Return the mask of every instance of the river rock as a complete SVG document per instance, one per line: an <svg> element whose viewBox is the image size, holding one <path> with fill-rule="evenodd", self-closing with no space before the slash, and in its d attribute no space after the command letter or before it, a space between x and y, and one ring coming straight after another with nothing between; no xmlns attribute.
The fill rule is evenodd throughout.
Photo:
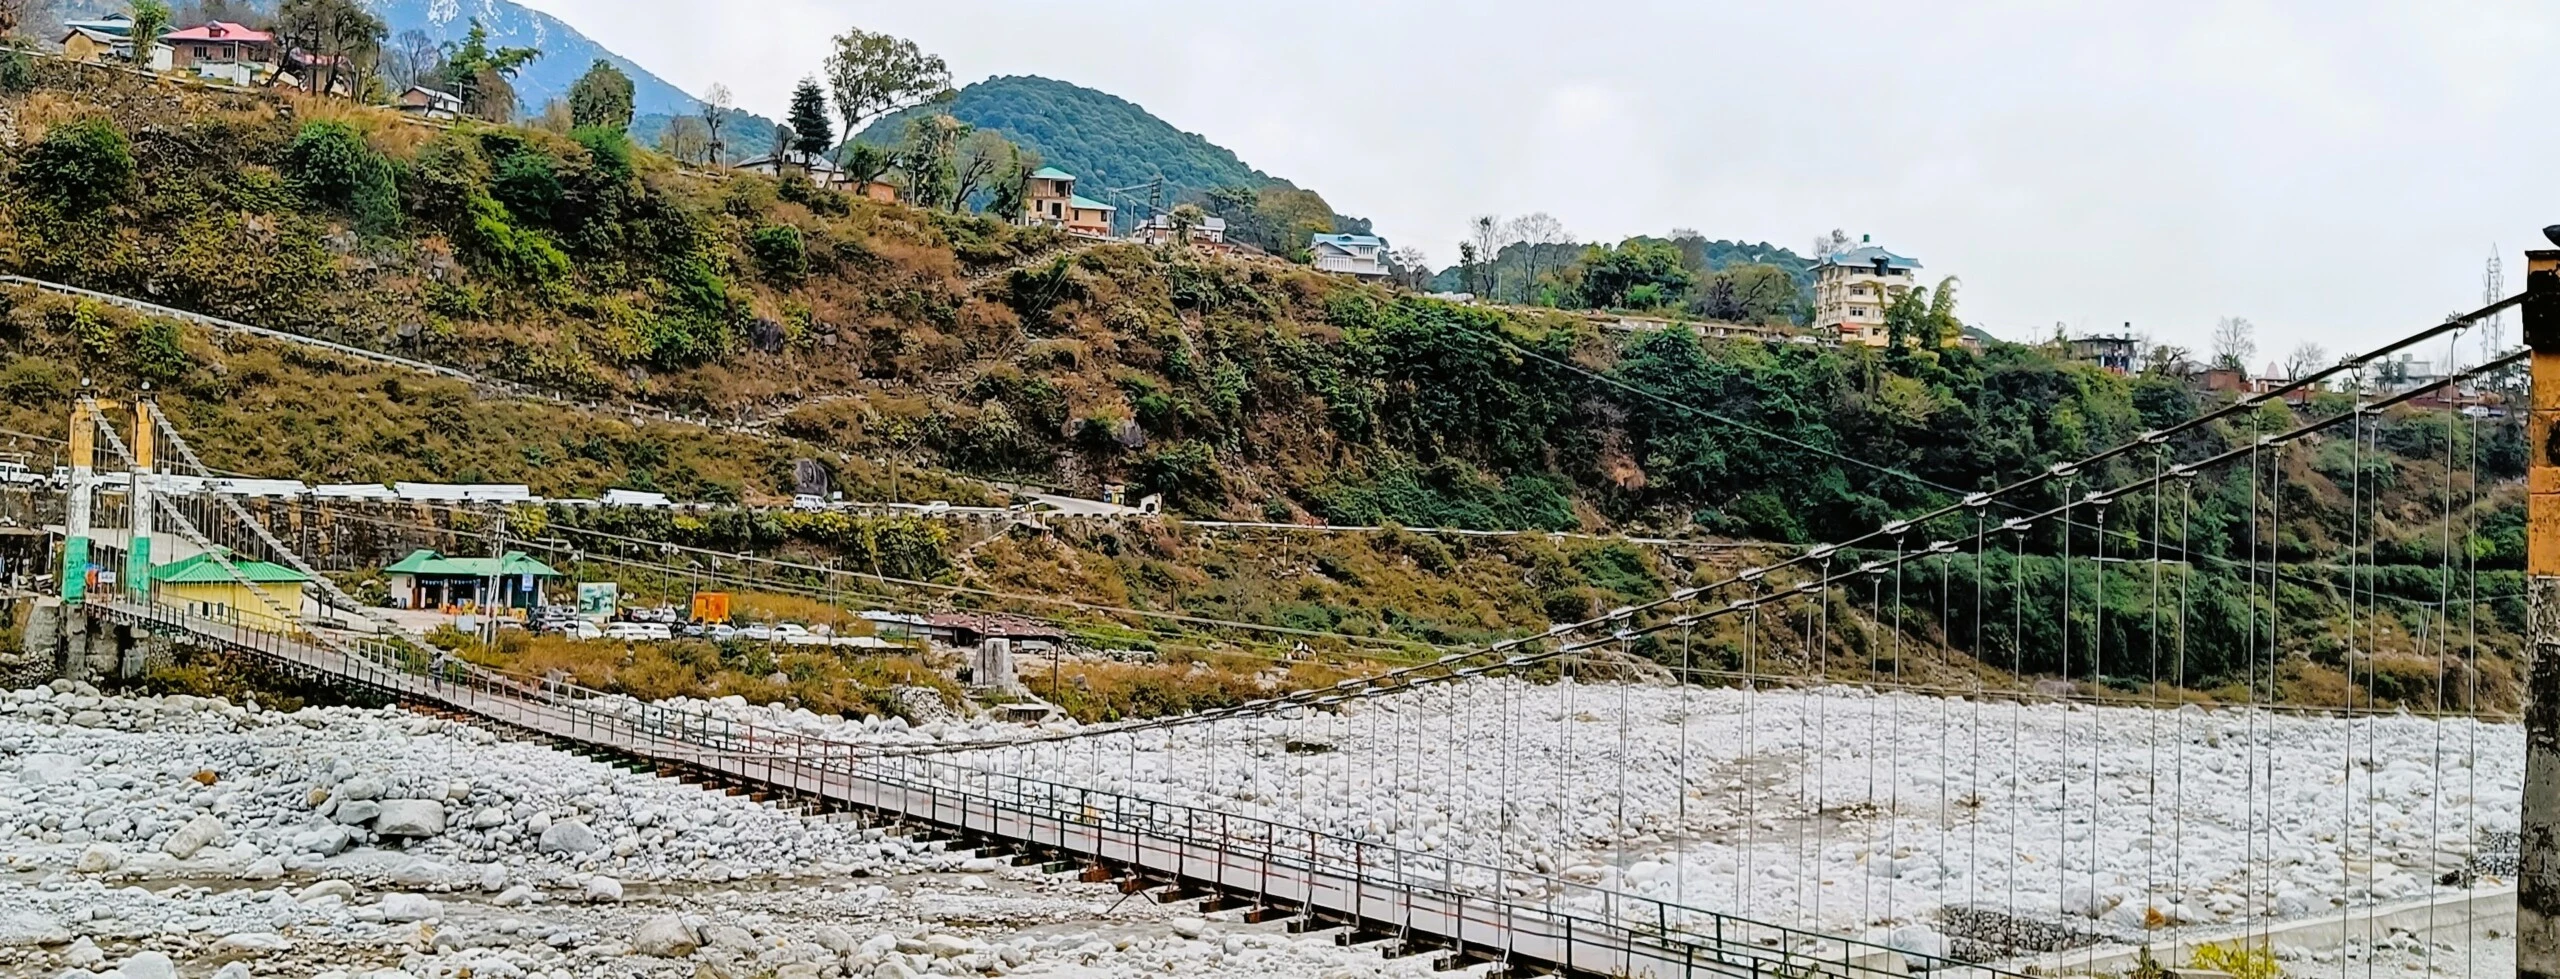
<svg viewBox="0 0 2560 979"><path fill-rule="evenodd" d="M36 786L64 782L76 777L85 768L79 759L71 755L58 753L30 753L21 761L19 781Z"/></svg>
<svg viewBox="0 0 2560 979"><path fill-rule="evenodd" d="M442 909L439 903L423 895L402 892L385 895L379 905L385 921L402 923L420 921L436 917L441 914Z"/></svg>
<svg viewBox="0 0 2560 979"><path fill-rule="evenodd" d="M93 969L104 964L106 955L90 938L82 937L75 941L61 953L63 961L71 967L84 970Z"/></svg>
<svg viewBox="0 0 2560 979"><path fill-rule="evenodd" d="M519 884L508 888L490 900L495 907L516 907L530 904L536 893L531 886Z"/></svg>
<svg viewBox="0 0 2560 979"><path fill-rule="evenodd" d="M357 776L340 783L332 793L332 797L343 802L379 800L384 792L384 786L381 780L368 776Z"/></svg>
<svg viewBox="0 0 2560 979"><path fill-rule="evenodd" d="M145 951L132 956L120 964L114 975L119 979L176 979L176 970L173 960L167 955L157 951Z"/></svg>
<svg viewBox="0 0 2560 979"><path fill-rule="evenodd" d="M631 948L640 954L663 958L680 958L688 956L701 946L700 940L681 918L675 915L661 915L642 924L631 939Z"/></svg>
<svg viewBox="0 0 2560 979"><path fill-rule="evenodd" d="M334 897L343 901L352 900L356 893L356 888L348 881L340 879L330 879L316 882L300 890L295 896L298 902L309 903L325 897Z"/></svg>
<svg viewBox="0 0 2560 979"><path fill-rule="evenodd" d="M1191 917L1173 918L1169 923L1170 928L1178 937L1189 940L1202 938L1207 929L1207 922L1203 919Z"/></svg>
<svg viewBox="0 0 2560 979"><path fill-rule="evenodd" d="M259 955L283 951L291 947L291 941L277 934L265 932L244 932L225 936L215 942L211 949L216 955L229 954L248 954Z"/></svg>
<svg viewBox="0 0 2560 979"><path fill-rule="evenodd" d="M338 805L335 810L334 817L339 823L347 825L360 825L378 818L382 810L382 804L371 800L349 800Z"/></svg>
<svg viewBox="0 0 2560 979"><path fill-rule="evenodd" d="M313 853L323 856L334 856L345 850L352 842L353 833L343 825L330 824L296 834L290 842L296 851Z"/></svg>
<svg viewBox="0 0 2560 979"><path fill-rule="evenodd" d="M393 800L379 803L379 814L375 820L374 831L379 835L387 837L422 838L438 836L445 832L446 822L444 808L440 803L429 800Z"/></svg>
<svg viewBox="0 0 2560 979"><path fill-rule="evenodd" d="M253 860L242 869L238 875L242 880L255 881L275 880L283 876L285 871L281 858L271 854L261 856Z"/></svg>
<svg viewBox="0 0 2560 979"><path fill-rule="evenodd" d="M127 857L121 848L111 843L98 842L90 844L81 851L74 864L74 870L81 873L104 873L113 871L123 866Z"/></svg>
<svg viewBox="0 0 2560 979"><path fill-rule="evenodd" d="M54 945L71 942L74 936L62 923L35 911L27 910L0 915L0 947Z"/></svg>
<svg viewBox="0 0 2560 979"><path fill-rule="evenodd" d="M182 860L191 858L226 832L226 827L219 819L209 814L199 814L177 829L162 846L165 853Z"/></svg>
<svg viewBox="0 0 2560 979"><path fill-rule="evenodd" d="M619 880L610 876L596 875L588 878L582 888L586 900L592 903L610 903L622 901L623 887Z"/></svg>
<svg viewBox="0 0 2560 979"><path fill-rule="evenodd" d="M557 853L575 856L589 853L601 848L603 844L590 827L583 823L572 821L555 822L542 832L539 843L539 850L544 853Z"/></svg>

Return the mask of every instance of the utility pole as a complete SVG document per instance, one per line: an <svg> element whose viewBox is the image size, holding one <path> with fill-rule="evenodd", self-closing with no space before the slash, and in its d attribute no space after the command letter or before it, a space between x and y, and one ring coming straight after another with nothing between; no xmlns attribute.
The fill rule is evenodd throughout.
<svg viewBox="0 0 2560 979"><path fill-rule="evenodd" d="M2560 979L2560 454L2549 441L2560 422L2560 249L2527 252L2527 298L2522 313L2524 339L2531 352L2531 389L2527 419L2528 472L2527 649L2529 675L2525 716L2526 766L2521 819L2517 933L2517 979Z"/></svg>
<svg viewBox="0 0 2560 979"><path fill-rule="evenodd" d="M2501 259L2494 244L2484 272L2483 306L2494 303L2507 296ZM2485 364L2496 358L2499 346L2503 342L2505 317L2504 310L2491 315L2481 326L2481 363ZM2453 365L2448 364L2448 373Z"/></svg>

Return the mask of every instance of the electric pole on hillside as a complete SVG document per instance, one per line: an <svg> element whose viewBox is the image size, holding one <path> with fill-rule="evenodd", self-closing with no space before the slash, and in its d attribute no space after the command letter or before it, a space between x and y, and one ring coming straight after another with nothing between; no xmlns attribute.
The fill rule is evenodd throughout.
<svg viewBox="0 0 2560 979"><path fill-rule="evenodd" d="M2522 804L2517 902L2517 979L2560 979L2560 454L2550 442L2560 418L2560 250L2528 251L2526 298L2521 319L2531 367L2527 421L2528 471L2527 688L2525 781ZM2560 225L2544 232L2560 245Z"/></svg>
<svg viewBox="0 0 2560 979"><path fill-rule="evenodd" d="M2500 344L2504 341L2504 310L2493 314L2481 324L2481 363L2485 364L2497 358ZM2483 306L2493 304L2506 296L2502 262L2494 243L2484 273Z"/></svg>

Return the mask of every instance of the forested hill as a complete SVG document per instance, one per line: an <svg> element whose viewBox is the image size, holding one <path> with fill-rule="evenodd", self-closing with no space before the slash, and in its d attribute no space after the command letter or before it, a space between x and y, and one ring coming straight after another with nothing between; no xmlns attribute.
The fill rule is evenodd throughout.
<svg viewBox="0 0 2560 979"><path fill-rule="evenodd" d="M856 139L879 145L894 145L917 112L942 111L971 126L999 131L1015 142L1038 152L1044 163L1078 175L1078 192L1119 206L1125 214L1143 210L1144 190L1114 198L1104 191L1141 184L1161 176L1166 180L1168 202L1197 201L1219 188L1293 187L1289 182L1251 167L1235 154L1199 134L1183 131L1127 99L1062 81L1036 76L1000 76L963 87L948 105L910 110L874 121ZM1335 214L1335 231L1367 232L1368 221Z"/></svg>

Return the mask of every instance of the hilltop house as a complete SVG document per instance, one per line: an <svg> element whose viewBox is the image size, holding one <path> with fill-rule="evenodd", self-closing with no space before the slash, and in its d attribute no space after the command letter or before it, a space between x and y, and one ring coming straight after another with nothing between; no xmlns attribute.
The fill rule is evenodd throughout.
<svg viewBox="0 0 2560 979"><path fill-rule="evenodd" d="M1132 236L1137 241L1152 245L1161 245L1174 241L1175 222L1169 215L1159 214L1148 219L1136 228ZM1220 246L1225 243L1226 222L1222 217L1204 216L1199 223L1189 228L1189 238L1195 245Z"/></svg>
<svg viewBox="0 0 2560 979"><path fill-rule="evenodd" d="M481 605L493 581L495 586L494 606L528 608L540 603L542 583L564 577L561 573L521 552L508 552L501 558L446 558L431 550L419 549L383 570L388 580L388 595L394 607L423 609L450 608Z"/></svg>
<svg viewBox="0 0 2560 979"><path fill-rule="evenodd" d="M397 98L394 107L401 113L428 119L443 121L460 119L463 109L462 99L457 95L419 85L412 85Z"/></svg>
<svg viewBox="0 0 2560 979"><path fill-rule="evenodd" d="M1387 259L1388 245L1385 239L1372 235L1336 234L1317 233L1312 236L1310 243L1311 265L1321 271L1348 274L1364 278L1383 278L1389 274Z"/></svg>
<svg viewBox="0 0 2560 979"><path fill-rule="evenodd" d="M800 175L823 185L832 185L842 182L843 175L841 170L822 156L814 157L791 153L759 155L733 164L735 169L771 176Z"/></svg>
<svg viewBox="0 0 2560 979"><path fill-rule="evenodd" d="M134 21L129 14L121 12L109 12L90 19L63 21L65 29L83 29L120 38L131 38Z"/></svg>
<svg viewBox="0 0 2560 979"><path fill-rule="evenodd" d="M1812 325L1818 330L1834 331L1842 343L1881 347L1891 342L1885 323L1885 309L1893 300L1910 292L1916 285L1916 274L1922 265L1916 260L1889 252L1862 236L1860 246L1823 257L1815 267L1815 313Z"/></svg>
<svg viewBox="0 0 2560 979"><path fill-rule="evenodd" d="M880 180L868 180L858 189L851 187L851 180L846 173L822 156L806 156L785 153L780 155L768 154L744 160L734 165L735 169L776 177L787 175L800 175L820 185L842 189L881 203L896 203L899 197L896 185Z"/></svg>
<svg viewBox="0 0 2560 979"><path fill-rule="evenodd" d="M244 86L274 76L280 64L280 54L274 34L250 29L235 23L215 21L163 34L161 40L174 48L174 68L192 71L202 77Z"/></svg>
<svg viewBox="0 0 2560 979"><path fill-rule="evenodd" d="M1094 237L1110 237L1116 210L1114 206L1075 194L1077 177L1052 167L1045 167L1028 177L1024 225L1060 227L1072 234Z"/></svg>
<svg viewBox="0 0 2560 979"><path fill-rule="evenodd" d="M134 43L130 35L129 18L123 23L124 31L114 31L95 25L114 24L113 19L66 24L66 33L61 39L63 55L67 60L89 63L113 62L132 63ZM175 51L167 43L153 42L148 68L153 71L163 72L171 70ZM124 15L111 15L120 19Z"/></svg>
<svg viewBox="0 0 2560 979"><path fill-rule="evenodd" d="M188 614L270 631L289 631L299 628L298 619L309 577L294 569L275 564L231 557L228 551L221 551L222 561L212 551L151 569L149 575L156 603L181 609Z"/></svg>

